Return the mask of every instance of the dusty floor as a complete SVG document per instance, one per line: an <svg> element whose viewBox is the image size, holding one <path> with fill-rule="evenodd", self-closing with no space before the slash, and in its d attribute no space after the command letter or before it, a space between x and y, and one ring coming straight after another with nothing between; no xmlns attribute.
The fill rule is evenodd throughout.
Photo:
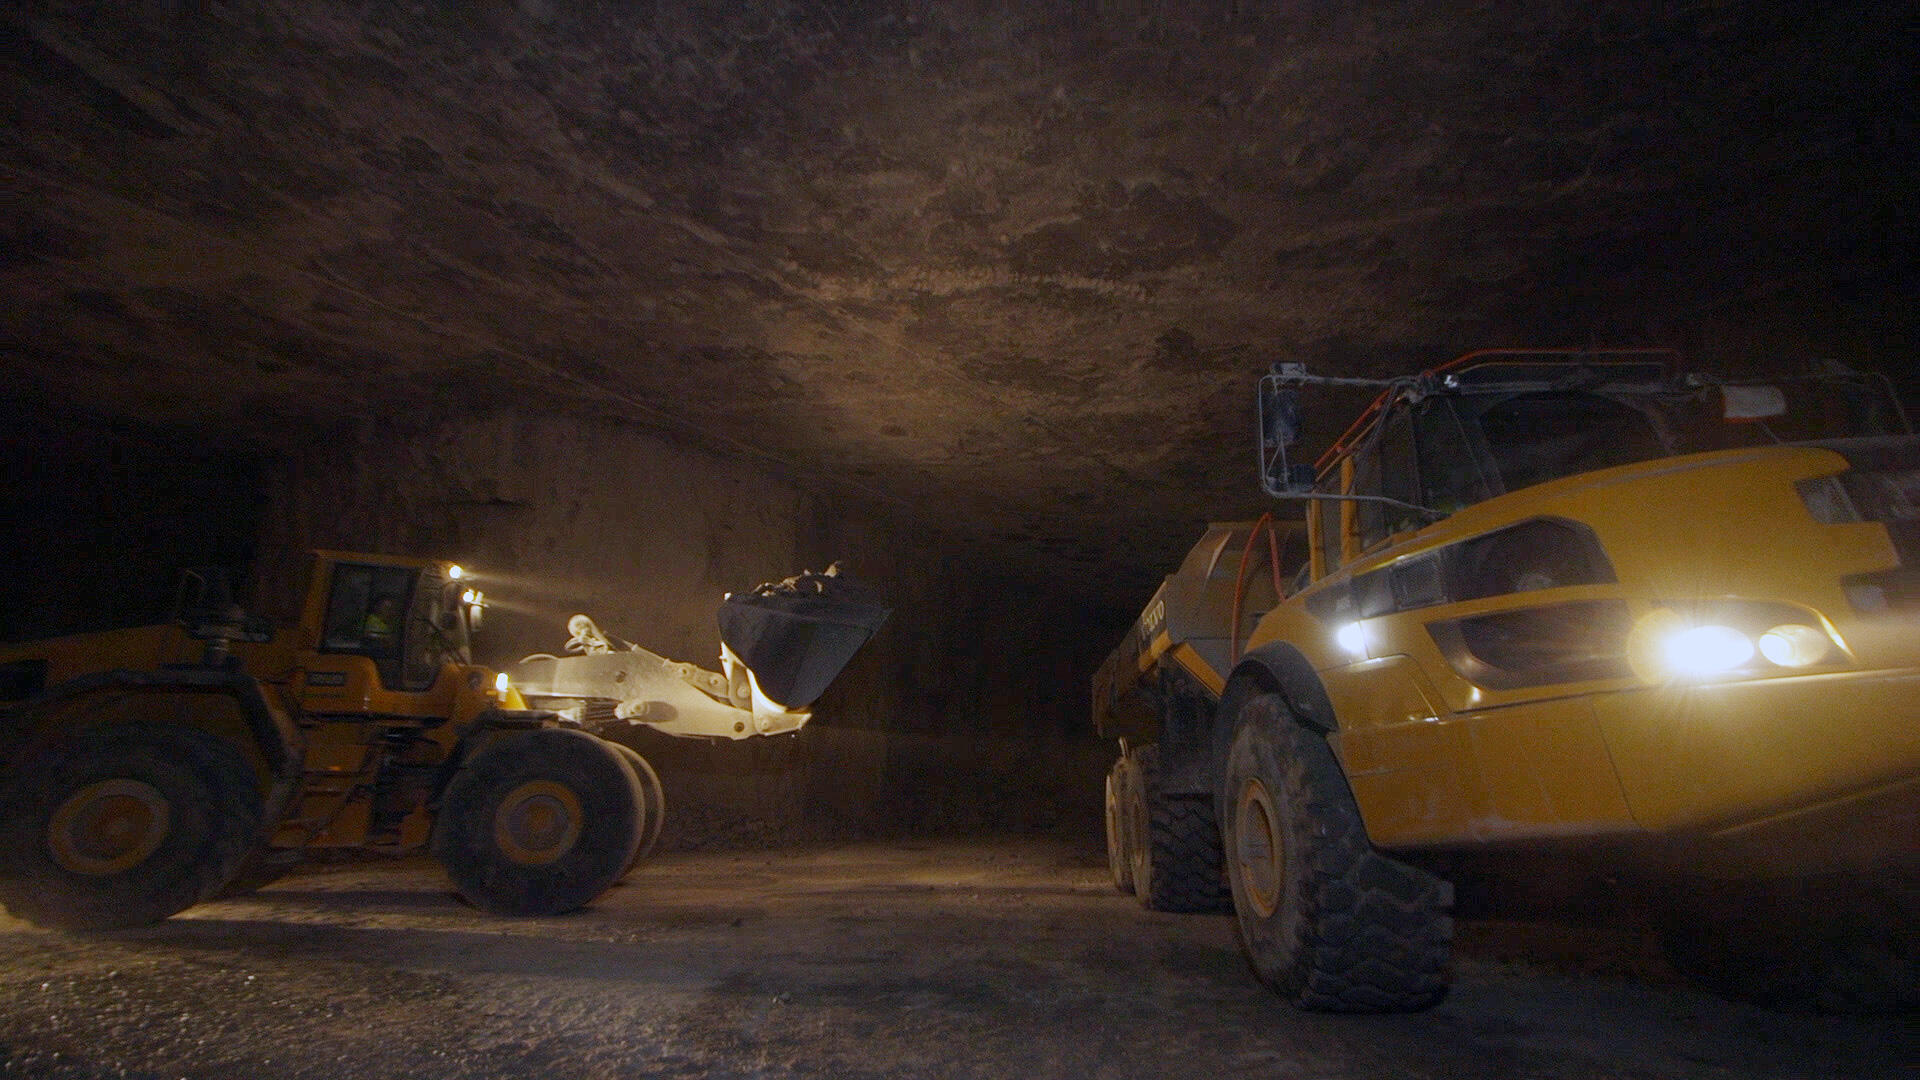
<svg viewBox="0 0 1920 1080"><path fill-rule="evenodd" d="M1151 915L1111 890L1098 852L1034 839L847 846L777 853L667 854L583 914L517 921L482 916L456 900L428 861L324 866L303 871L252 897L204 905L157 927L87 938L48 933L0 917L0 1077L409 1077L990 1077L1581 1078L1920 1077L1920 1019L1789 1017L1718 1000L1678 984L1626 942L1573 940L1545 929L1465 924L1457 987L1440 1009L1412 1017L1341 1017L1295 1013L1254 984L1240 959L1228 917Z"/></svg>

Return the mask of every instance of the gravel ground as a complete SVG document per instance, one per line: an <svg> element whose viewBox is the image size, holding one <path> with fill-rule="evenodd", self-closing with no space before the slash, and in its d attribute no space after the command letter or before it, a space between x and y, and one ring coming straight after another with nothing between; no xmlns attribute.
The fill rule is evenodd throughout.
<svg viewBox="0 0 1920 1080"><path fill-rule="evenodd" d="M1045 838L817 847L780 853L675 853L661 857L581 914L521 921L484 916L455 899L435 865L419 860L310 867L251 897L206 904L156 927L84 937L45 932L0 916L0 1077L97 1078L583 1077L1033 1077L1534 1078L1920 1078L1920 1019L1788 1016L1717 999L1678 983L1635 939L1535 925L1463 923L1457 985L1442 1007L1417 1016L1341 1017L1294 1012L1254 983L1237 950L1230 917L1153 915L1111 890L1100 854Z"/></svg>

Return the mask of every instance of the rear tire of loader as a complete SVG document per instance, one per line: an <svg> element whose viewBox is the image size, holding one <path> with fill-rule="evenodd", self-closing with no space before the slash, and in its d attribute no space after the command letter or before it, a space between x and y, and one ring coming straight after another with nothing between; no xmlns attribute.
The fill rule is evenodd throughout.
<svg viewBox="0 0 1920 1080"><path fill-rule="evenodd" d="M1399 1012L1424 1010L1438 1003L1448 990L1452 891L1449 883L1419 868L1388 857L1372 847L1337 760L1323 737L1298 725L1278 694L1254 697L1241 710L1226 770L1228 820L1225 839L1240 939L1257 977L1298 1008L1337 1012Z"/></svg>
<svg viewBox="0 0 1920 1080"><path fill-rule="evenodd" d="M608 741L609 745L619 753L636 775L641 796L643 822L641 839L628 865L621 875L623 879L651 857L657 847L663 827L665 810L664 790L657 773L646 759L636 750L624 744Z"/></svg>
<svg viewBox="0 0 1920 1080"><path fill-rule="evenodd" d="M0 794L0 900L13 915L42 926L70 930L105 930L153 924L215 895L230 880L260 838L262 802L254 773L237 749L225 740L192 728L130 723L68 735L18 771Z"/></svg>
<svg viewBox="0 0 1920 1080"><path fill-rule="evenodd" d="M1133 844L1130 837L1129 816L1125 799L1129 783L1128 774L1132 767L1128 758L1123 755L1110 767L1105 780L1105 833L1110 874L1117 890L1124 894L1133 894L1132 861Z"/></svg>
<svg viewBox="0 0 1920 1080"><path fill-rule="evenodd" d="M1211 795L1191 796L1166 794L1159 787L1158 745L1143 746L1132 756L1129 770L1134 794L1131 876L1133 891L1144 907L1157 911L1179 913L1217 913L1231 910L1231 896L1224 877L1221 840Z"/></svg>
<svg viewBox="0 0 1920 1080"><path fill-rule="evenodd" d="M512 736L481 751L454 776L442 801L433 848L461 895L479 909L502 915L553 915L575 910L591 902L621 877L643 837L643 798L638 777L613 745L581 731L542 728Z"/></svg>

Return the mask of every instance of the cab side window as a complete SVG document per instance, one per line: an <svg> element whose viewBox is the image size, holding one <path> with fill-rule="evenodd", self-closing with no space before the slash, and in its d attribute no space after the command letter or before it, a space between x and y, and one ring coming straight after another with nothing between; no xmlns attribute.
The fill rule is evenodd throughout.
<svg viewBox="0 0 1920 1080"><path fill-rule="evenodd" d="M1416 459L1412 426L1408 411L1404 408L1393 411L1385 420L1356 476L1355 493L1379 496L1412 506L1420 505L1420 473ZM1422 524L1420 514L1405 507L1379 502L1358 503L1362 549L1372 549L1395 533L1416 529Z"/></svg>
<svg viewBox="0 0 1920 1080"><path fill-rule="evenodd" d="M403 689L424 690L430 687L440 673L441 665L448 662L471 663L457 607L453 605L458 587L447 582L436 588L428 578L416 589L408 620Z"/></svg>
<svg viewBox="0 0 1920 1080"><path fill-rule="evenodd" d="M1414 506L1420 505L1420 475L1415 453L1412 424L1407 409L1401 408L1393 411L1383 420L1377 433L1355 456L1354 494L1383 497ZM1366 501L1355 504L1362 550L1371 550L1395 533L1416 529L1422 524L1421 516L1411 509L1377 501Z"/></svg>
<svg viewBox="0 0 1920 1080"><path fill-rule="evenodd" d="M373 659L385 685L398 685L402 674L402 646L414 573L406 569L342 564L335 567L321 643L321 652L367 656Z"/></svg>

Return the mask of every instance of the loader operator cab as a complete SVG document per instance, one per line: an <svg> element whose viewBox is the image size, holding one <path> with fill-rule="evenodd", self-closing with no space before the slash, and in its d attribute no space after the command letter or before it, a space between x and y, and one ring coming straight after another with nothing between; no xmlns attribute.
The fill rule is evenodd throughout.
<svg viewBox="0 0 1920 1080"><path fill-rule="evenodd" d="M319 652L363 656L373 661L386 690L418 692L429 688L445 663L471 664L471 624L479 606L458 577L436 565L420 568L335 562L330 566L331 578Z"/></svg>

